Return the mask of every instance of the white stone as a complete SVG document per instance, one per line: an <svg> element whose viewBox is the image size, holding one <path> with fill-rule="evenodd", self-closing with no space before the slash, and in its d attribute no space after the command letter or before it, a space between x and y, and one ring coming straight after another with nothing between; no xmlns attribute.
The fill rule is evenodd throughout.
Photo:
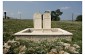
<svg viewBox="0 0 85 55"><path fill-rule="evenodd" d="M72 45L76 48L80 48L80 46L76 44L74 44Z"/></svg>
<svg viewBox="0 0 85 55"><path fill-rule="evenodd" d="M65 54L69 54L71 53L65 52L63 53Z"/></svg>
<svg viewBox="0 0 85 55"><path fill-rule="evenodd" d="M57 53L57 50L55 49L51 49L51 51L49 52Z"/></svg>
<svg viewBox="0 0 85 55"><path fill-rule="evenodd" d="M70 51L72 53L76 53L76 48L74 47L69 47L68 51Z"/></svg>
<svg viewBox="0 0 85 55"><path fill-rule="evenodd" d="M64 54L64 51L62 50L58 52L60 53L58 54Z"/></svg>
<svg viewBox="0 0 85 55"><path fill-rule="evenodd" d="M64 48L67 49L71 46L69 45L71 44L67 43L62 44L66 47Z"/></svg>
<svg viewBox="0 0 85 55"><path fill-rule="evenodd" d="M19 50L19 54L24 54L26 49L27 49L25 45L23 47L22 44L19 48L20 52Z"/></svg>
<svg viewBox="0 0 85 55"><path fill-rule="evenodd" d="M51 14L49 13L44 13L43 16L43 29L51 29Z"/></svg>
<svg viewBox="0 0 85 55"><path fill-rule="evenodd" d="M12 46L7 45L9 44L8 43L4 43L4 47L8 49Z"/></svg>
<svg viewBox="0 0 85 55"><path fill-rule="evenodd" d="M71 41L72 37L72 33L68 32L70 33L63 31L61 30L63 29L57 28L51 28L51 31L53 32L45 32L39 31L41 32L36 31L34 32L35 29L33 28L27 28L23 30L14 34L15 35L17 40L19 39L23 39L35 41L43 40L48 39L46 40L51 41L52 39L52 41L56 39L60 39L58 38L63 39L70 41ZM25 32L28 31L30 29L32 32L31 33ZM57 31L54 31L55 30Z"/></svg>
<svg viewBox="0 0 85 55"><path fill-rule="evenodd" d="M18 42L13 40L8 40L7 43L11 43Z"/></svg>
<svg viewBox="0 0 85 55"><path fill-rule="evenodd" d="M38 13L35 13L33 18L34 22L34 29L42 29L42 14Z"/></svg>
<svg viewBox="0 0 85 55"><path fill-rule="evenodd" d="M42 21L42 14L38 13L35 13L33 17L34 24L34 28L27 28L21 31L14 34L15 35L17 40L19 39L23 39L35 41L40 41L45 40L52 41L56 39L65 39L69 41L71 41L72 37L73 34L60 28L51 28L51 14L49 13L44 13L43 16L43 22ZM30 30L32 32L27 32ZM42 22L43 24L42 26ZM43 28L41 27L43 26Z"/></svg>
<svg viewBox="0 0 85 55"><path fill-rule="evenodd" d="M10 50L8 48L4 48L3 51L4 55L5 54Z"/></svg>

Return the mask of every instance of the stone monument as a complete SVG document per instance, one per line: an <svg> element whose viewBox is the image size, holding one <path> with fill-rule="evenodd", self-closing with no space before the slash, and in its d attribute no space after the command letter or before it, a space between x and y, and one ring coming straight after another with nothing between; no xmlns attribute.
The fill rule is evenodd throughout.
<svg viewBox="0 0 85 55"><path fill-rule="evenodd" d="M50 13L44 13L43 16L43 31L46 32L51 32L51 17Z"/></svg>
<svg viewBox="0 0 85 55"><path fill-rule="evenodd" d="M35 13L33 17L34 25L35 32L34 30L33 33L40 32L41 32L42 26L42 16L41 18L42 14L38 13Z"/></svg>
<svg viewBox="0 0 85 55"><path fill-rule="evenodd" d="M33 19L34 17L34 29L42 29L42 19L41 15L43 15L39 13L35 13Z"/></svg>
<svg viewBox="0 0 85 55"><path fill-rule="evenodd" d="M51 28L51 14L49 12L45 12L43 15L43 17L42 19L42 14L38 13L35 13L33 17L34 27L35 28L27 28L21 31L14 34L16 38L16 40L23 39L35 41L40 41L44 40L53 41L57 39L64 39L70 41L72 40L72 36L73 34L67 31L60 28ZM31 32L29 32L30 29Z"/></svg>

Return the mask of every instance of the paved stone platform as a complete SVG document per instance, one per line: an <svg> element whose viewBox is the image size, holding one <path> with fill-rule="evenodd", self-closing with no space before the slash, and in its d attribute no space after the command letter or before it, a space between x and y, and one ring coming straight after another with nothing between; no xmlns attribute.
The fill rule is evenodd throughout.
<svg viewBox="0 0 85 55"><path fill-rule="evenodd" d="M72 37L73 34L67 31L60 28L51 28L51 30L47 29L49 30L41 29L37 29L37 30L33 28L27 28L23 30L14 34L15 35L17 40L20 39L24 39L36 41L45 40L51 41L55 39L65 39L69 41L71 41ZM30 29L30 33L29 31Z"/></svg>

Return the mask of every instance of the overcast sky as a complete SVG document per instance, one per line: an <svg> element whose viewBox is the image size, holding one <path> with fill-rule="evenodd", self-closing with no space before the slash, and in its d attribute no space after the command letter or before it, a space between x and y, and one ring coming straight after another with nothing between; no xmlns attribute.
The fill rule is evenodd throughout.
<svg viewBox="0 0 85 55"><path fill-rule="evenodd" d="M61 18L61 20L71 20L72 18L72 13L74 13L74 18L75 20L76 16L82 14L82 2L80 1L35 1L37 2L33 1L15 1L17 2L13 1L4 1L3 4L3 11L6 11L7 12L7 16L14 17L14 18L18 18L19 19L21 13L21 18L24 19L33 19L33 14L37 12L44 13L44 11L48 10L52 11L53 10L59 9L64 13L60 16Z"/></svg>

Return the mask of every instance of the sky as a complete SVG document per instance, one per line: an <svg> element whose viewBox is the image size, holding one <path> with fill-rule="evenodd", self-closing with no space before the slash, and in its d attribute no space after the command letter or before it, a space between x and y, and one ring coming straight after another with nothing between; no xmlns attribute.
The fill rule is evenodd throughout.
<svg viewBox="0 0 85 55"><path fill-rule="evenodd" d="M37 12L42 13L42 14L46 11L48 10L53 11L58 10L56 9L60 9L61 13L62 12L64 13L60 16L61 20L72 20L72 13L75 15L73 16L74 20L75 20L77 16L82 14L82 2L80 1L4 1L3 4L3 12L6 11L7 12L7 16L12 17L19 19L20 19L20 15L21 15L21 19L33 19L33 14Z"/></svg>

